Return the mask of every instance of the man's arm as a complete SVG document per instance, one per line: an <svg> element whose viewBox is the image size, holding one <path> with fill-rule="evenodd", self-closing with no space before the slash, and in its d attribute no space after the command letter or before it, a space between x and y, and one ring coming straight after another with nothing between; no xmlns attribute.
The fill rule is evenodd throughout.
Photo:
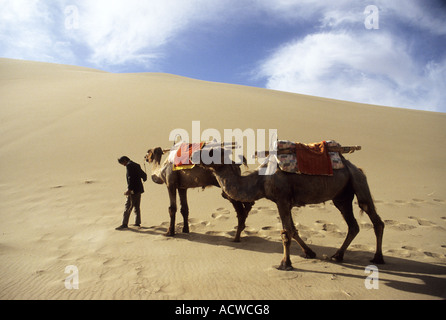
<svg viewBox="0 0 446 320"><path fill-rule="evenodd" d="M141 179L142 178L144 182L147 181L147 176L146 172L143 171L139 165L140 175Z"/></svg>

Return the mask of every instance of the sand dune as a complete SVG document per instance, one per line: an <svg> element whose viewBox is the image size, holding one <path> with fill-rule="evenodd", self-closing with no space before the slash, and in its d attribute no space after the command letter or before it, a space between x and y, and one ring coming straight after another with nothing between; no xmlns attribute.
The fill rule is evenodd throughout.
<svg viewBox="0 0 446 320"><path fill-rule="evenodd" d="M206 82L167 74L113 74L85 68L5 59L0 59L0 134L0 207L0 298L7 299L435 299L446 298L446 174L444 168L446 153L444 149L446 114L366 105L241 86ZM345 145L361 145L364 149L346 157L365 170L380 215L386 224L383 247L386 264L379 267L379 289L366 289L366 269L374 252L375 240L372 226L367 216L355 211L361 231L348 250L343 264L333 263L328 259L342 243L347 231L346 225L336 208L328 203L292 210L301 236L318 255L316 259L304 260L296 243L292 244L292 260L295 270L284 273L275 269L282 256L281 225L274 203L264 200L258 201L249 216L240 244L231 241L235 233L236 218L233 207L221 197L218 188L189 191L190 221L191 233L182 235L180 218L176 238L164 237L168 224L168 197L165 187L147 181L142 201L142 227L119 233L113 229L120 224L124 207L125 171L115 160L125 154L142 165L145 152L155 146L170 147L169 133L177 127L190 131L194 120L200 120L201 129L214 128L222 132L226 128L278 129L279 138L309 143L333 138ZM76 266L79 272L79 289L68 290L65 286L66 266Z"/></svg>

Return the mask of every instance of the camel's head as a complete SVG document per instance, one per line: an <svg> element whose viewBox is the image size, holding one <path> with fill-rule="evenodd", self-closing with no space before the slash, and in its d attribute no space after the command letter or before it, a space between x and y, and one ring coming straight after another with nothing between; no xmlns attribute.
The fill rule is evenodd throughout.
<svg viewBox="0 0 446 320"><path fill-rule="evenodd" d="M159 165L161 161L162 156L164 153L162 149L163 148L158 147L157 148L151 149L148 150L144 158L145 158L145 161L149 163L149 164L154 163Z"/></svg>

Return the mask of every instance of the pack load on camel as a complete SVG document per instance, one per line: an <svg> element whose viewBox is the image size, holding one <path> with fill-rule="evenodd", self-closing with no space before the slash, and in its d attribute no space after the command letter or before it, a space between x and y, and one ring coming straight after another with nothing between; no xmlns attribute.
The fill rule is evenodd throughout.
<svg viewBox="0 0 446 320"><path fill-rule="evenodd" d="M342 146L334 140L324 141L317 143L307 144L285 140L278 140L276 147L276 154L274 154L274 159L267 158L265 162L273 160L276 161L280 169L285 172L313 175L333 175L333 170L336 170L344 168L340 153L352 153L357 150L361 150L361 146ZM269 155L272 156L269 152L265 152L265 156Z"/></svg>
<svg viewBox="0 0 446 320"><path fill-rule="evenodd" d="M227 142L220 143L215 140L213 141L204 142L196 143L188 143L180 141L176 144L170 149L163 151L170 151L168 158L168 160L173 166L174 171L194 168L195 164L191 161L193 154L197 154L196 152L204 149L217 148L215 147L222 148L225 150L233 149L237 148L237 144L235 142L225 143Z"/></svg>

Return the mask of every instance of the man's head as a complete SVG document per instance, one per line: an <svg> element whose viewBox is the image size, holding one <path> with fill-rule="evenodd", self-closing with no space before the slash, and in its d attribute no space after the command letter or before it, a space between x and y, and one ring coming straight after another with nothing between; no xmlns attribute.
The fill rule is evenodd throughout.
<svg viewBox="0 0 446 320"><path fill-rule="evenodd" d="M119 158L118 161L121 165L126 166L130 160L127 156L123 156Z"/></svg>

